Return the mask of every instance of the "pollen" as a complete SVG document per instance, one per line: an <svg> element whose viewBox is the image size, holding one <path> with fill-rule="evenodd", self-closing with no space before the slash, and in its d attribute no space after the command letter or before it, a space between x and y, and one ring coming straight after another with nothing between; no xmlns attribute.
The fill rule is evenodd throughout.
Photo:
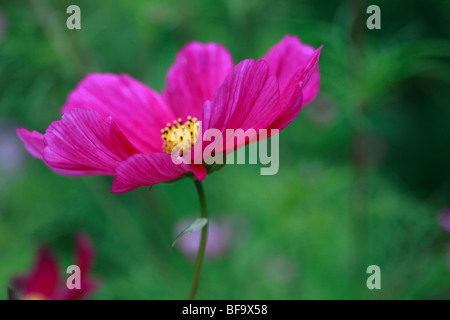
<svg viewBox="0 0 450 320"><path fill-rule="evenodd" d="M184 123L180 117L172 123L168 123L165 128L161 130L162 135L164 152L171 154L175 146L180 149L180 156L182 156L184 150L188 150L192 148L197 140L198 134L199 134L200 124L197 120L197 118L193 118L189 116Z"/></svg>
<svg viewBox="0 0 450 320"><path fill-rule="evenodd" d="M27 294L24 298L23 296L22 300L47 300L47 298L43 295L39 293L31 293L29 294Z"/></svg>

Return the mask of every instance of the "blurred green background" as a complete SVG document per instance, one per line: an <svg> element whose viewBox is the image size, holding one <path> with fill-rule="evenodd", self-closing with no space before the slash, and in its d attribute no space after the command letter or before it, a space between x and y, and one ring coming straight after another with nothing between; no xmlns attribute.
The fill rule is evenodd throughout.
<svg viewBox="0 0 450 320"><path fill-rule="evenodd" d="M119 195L109 194L112 177L67 178L54 174L40 161L29 156L16 138L14 128L22 127L43 132L52 121L58 120L67 95L86 74L92 71L126 73L161 91L165 84L165 73L184 44L192 40L217 42L227 46L236 62L246 58L259 58L286 34L294 34L313 46L325 45L320 60L322 87L319 95L280 135L280 170L276 176L261 176L256 165L230 165L204 180L211 220L227 219L231 226L229 247L221 257L205 260L198 299L450 299L449 234L439 226L439 215L450 203L450 90L450 50L449 33L450 1L359 1L311 0L143 1L47 1L12 1L0 0L0 78L0 299L6 298L6 287L12 275L28 270L32 265L36 248L43 242L49 243L63 262L61 267L71 264L74 234L84 230L90 234L97 249L95 276L102 279L102 287L93 298L102 299L184 299L188 295L194 265L178 248L170 249L177 220L198 216L199 206L193 183L186 179L174 184L164 184ZM365 26L368 4L377 4L381 7L382 30L368 30ZM72 3L81 7L82 30L68 30L66 9ZM380 265L382 289L370 291L366 288L367 266Z"/></svg>

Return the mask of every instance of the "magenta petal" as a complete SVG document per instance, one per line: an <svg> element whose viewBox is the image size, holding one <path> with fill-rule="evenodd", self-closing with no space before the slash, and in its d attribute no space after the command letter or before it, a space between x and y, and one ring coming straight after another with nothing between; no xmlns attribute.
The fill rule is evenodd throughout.
<svg viewBox="0 0 450 320"><path fill-rule="evenodd" d="M289 82L293 76L300 68L302 71L316 50L312 47L303 43L295 36L285 36L279 43L272 47L263 59L267 61L269 65L270 73L276 75L279 83L280 91L283 92L287 87ZM306 105L314 99L318 92L320 85L320 80L319 71L316 69L307 85L304 86L303 91L303 100L302 104Z"/></svg>
<svg viewBox="0 0 450 320"><path fill-rule="evenodd" d="M105 120L95 111L87 109L74 109L69 112L64 114L61 120L52 123L47 130L45 136L45 140L44 159L47 164L61 174L70 175L80 175L103 174L110 175L114 174L117 164L133 154L136 149L125 142L124 137L117 128L111 129L112 124L111 119ZM121 148L119 153L116 148Z"/></svg>
<svg viewBox="0 0 450 320"><path fill-rule="evenodd" d="M305 105L304 100L305 88L311 81L315 79L320 54L322 47L321 45L311 56L305 64L303 68L299 69L294 73L284 89L281 93L281 96L276 109L276 113L274 115L274 120L270 127L271 128L282 130L286 126L295 119L303 106Z"/></svg>
<svg viewBox="0 0 450 320"><path fill-rule="evenodd" d="M31 155L37 158L42 160L43 158L44 146L44 135L36 131L30 132L27 130L22 128L18 128L17 133L19 137L24 143L25 147Z"/></svg>
<svg viewBox="0 0 450 320"><path fill-rule="evenodd" d="M85 77L75 90L70 94L62 112L67 113L71 110L76 108L87 109L92 109L96 111L106 120L110 115L118 125L126 137L140 150L145 153L160 152L162 147L162 141L160 135L160 130L165 127L167 122L172 122L175 118L158 93L136 80L127 75L101 74L92 74Z"/></svg>
<svg viewBox="0 0 450 320"><path fill-rule="evenodd" d="M110 133L111 143L113 147L114 152L122 158L125 159L132 155L138 153L142 152L136 148L127 138L122 132L117 124L110 118L108 118L108 122L110 122Z"/></svg>
<svg viewBox="0 0 450 320"><path fill-rule="evenodd" d="M95 257L95 250L93 245L88 235L86 234L79 234L76 239L76 265L79 266L81 273L81 289L73 290L69 290L65 284L65 283L61 285L58 291L53 298L55 300L77 300L81 299L86 298L92 293L98 289L99 285L98 281L89 277L89 273L92 267L93 261Z"/></svg>
<svg viewBox="0 0 450 320"><path fill-rule="evenodd" d="M207 173L206 169L203 165L199 164L191 164L189 165L188 166L190 171L193 173L197 180L202 181L206 178Z"/></svg>
<svg viewBox="0 0 450 320"><path fill-rule="evenodd" d="M167 77L167 86L163 94L165 100L170 106L177 117L181 117L184 121L189 116L201 118L203 110L203 103L207 100L212 99L214 93L223 82L233 67L233 62L230 54L223 46L213 43L202 44L198 42L191 42L184 47L177 55L176 60L169 70Z"/></svg>
<svg viewBox="0 0 450 320"><path fill-rule="evenodd" d="M302 89L303 97L302 107L307 105L313 100L314 100L318 93L320 88L320 76L319 67L317 66L313 72L307 83L304 85ZM318 50L322 49L320 47Z"/></svg>
<svg viewBox="0 0 450 320"><path fill-rule="evenodd" d="M58 266L50 250L46 247L41 247L38 252L37 257L33 271L29 275L24 278L19 276L15 281L22 298L25 296L33 294L42 296L48 299L53 295L57 287L59 279Z"/></svg>
<svg viewBox="0 0 450 320"><path fill-rule="evenodd" d="M81 292L78 293L78 297L76 291L72 297L72 300L79 299L86 299L90 297L94 292L98 290L100 286L100 282L98 280L90 278L86 278L82 280L82 284L81 285L82 287Z"/></svg>
<svg viewBox="0 0 450 320"><path fill-rule="evenodd" d="M80 285L82 289L74 289L72 290L68 289L65 283L61 286L53 296L51 300L80 300L89 298L99 287L100 285L98 281L90 278L81 279Z"/></svg>
<svg viewBox="0 0 450 320"><path fill-rule="evenodd" d="M162 153L155 153L149 155L139 154L135 155L124 161L117 166L115 178L111 191L113 193L122 193L131 191L141 186L151 186L163 182L177 179L190 170L187 166L182 164L178 165L173 162L170 154Z"/></svg>
<svg viewBox="0 0 450 320"><path fill-rule="evenodd" d="M159 183L178 179L184 174L191 171L198 180L203 180L206 176L206 169L201 165L189 165L184 163L176 164L172 161L172 155L165 153L154 153L149 155L139 154L133 156L119 164L116 169L116 173L113 185L111 189L111 193L122 193L131 191L142 186L151 186Z"/></svg>
<svg viewBox="0 0 450 320"><path fill-rule="evenodd" d="M237 65L228 76L224 83L217 91L211 103L205 103L205 116L203 126L203 130L211 128L217 129L223 132L227 129L240 129L244 130L251 129L259 130L267 127L273 120L279 98L279 93L278 84L275 76L269 75L269 69L266 61L262 60L257 61L251 60L244 60Z"/></svg>

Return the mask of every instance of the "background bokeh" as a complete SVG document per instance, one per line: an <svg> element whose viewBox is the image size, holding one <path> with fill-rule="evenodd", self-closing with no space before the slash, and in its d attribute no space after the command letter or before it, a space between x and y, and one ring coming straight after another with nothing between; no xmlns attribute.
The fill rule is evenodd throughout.
<svg viewBox="0 0 450 320"><path fill-rule="evenodd" d="M28 155L15 134L15 126L44 132L51 121L59 120L61 108L68 94L87 73L95 71L129 74L160 91L164 86L166 72L179 49L191 40L220 42L229 49L236 62L245 58L258 58L286 34L294 34L313 46L325 45L320 60L322 87L319 95L280 135L280 170L276 176L261 176L257 165L230 165L208 177L204 182L211 218L216 224L220 252L214 252L204 265L198 299L450 299L450 235L439 223L448 218L441 216L450 205L450 64L450 1L359 1L311 0L143 1L97 1L0 0L0 299L6 298L6 287L12 275L28 270L33 263L35 250L43 242L49 243L62 260L61 271L72 261L74 235L81 230L89 233L98 251L94 274L104 282L94 299L182 299L187 297L193 270L192 259L181 251L186 245L169 248L180 222L198 217L199 206L193 183L186 179L173 184L164 184L119 195L109 194L112 177L69 178L56 175L41 162ZM382 30L368 30L365 26L366 8L370 3L381 6ZM381 267L383 289L371 291L366 288L366 268L373 264ZM79 4L82 14L82 30L66 29L66 8L71 4Z"/></svg>

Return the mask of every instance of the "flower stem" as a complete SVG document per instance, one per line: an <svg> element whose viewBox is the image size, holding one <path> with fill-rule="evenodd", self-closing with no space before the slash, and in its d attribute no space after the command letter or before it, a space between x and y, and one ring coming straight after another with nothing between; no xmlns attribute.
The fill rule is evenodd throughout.
<svg viewBox="0 0 450 320"><path fill-rule="evenodd" d="M192 282L191 289L189 296L189 300L194 300L196 295L199 283L200 274L206 247L207 240L208 224L206 224L202 229L201 238L195 264L194 270L194 274ZM204 192L202 183L198 180L194 180L199 197L201 208L201 218L208 218L207 211L206 200Z"/></svg>

